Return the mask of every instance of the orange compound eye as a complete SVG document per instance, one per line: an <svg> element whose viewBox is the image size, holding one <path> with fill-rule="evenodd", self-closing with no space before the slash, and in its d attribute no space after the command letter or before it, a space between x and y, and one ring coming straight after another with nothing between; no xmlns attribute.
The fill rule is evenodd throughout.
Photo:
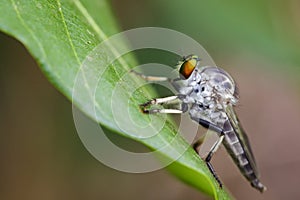
<svg viewBox="0 0 300 200"><path fill-rule="evenodd" d="M198 58L194 57L192 57L188 58L186 61L185 60L181 66L179 71L182 76L187 79L188 79L196 67L197 66Z"/></svg>

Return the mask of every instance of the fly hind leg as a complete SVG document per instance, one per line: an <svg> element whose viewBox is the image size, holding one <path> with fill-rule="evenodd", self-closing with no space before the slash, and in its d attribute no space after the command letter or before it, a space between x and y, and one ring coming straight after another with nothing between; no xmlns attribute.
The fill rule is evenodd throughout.
<svg viewBox="0 0 300 200"><path fill-rule="evenodd" d="M212 165L210 162L213 155L217 150L222 142L224 137L224 135L221 135L218 140L213 146L210 150L206 157L204 159L208 168L218 183L220 187L221 189L223 185L217 174ZM200 139L196 141L193 145L194 150L199 154L199 148L202 143L203 143L204 139L204 137L201 137Z"/></svg>
<svg viewBox="0 0 300 200"><path fill-rule="evenodd" d="M218 139L212 147L207 155L204 160L205 160L206 163L208 168L218 183L220 187L221 189L222 187L222 183L217 175L217 174L212 165L210 162L214 154L218 149L222 143L222 142L224 138L224 134L223 130L214 124L205 120L201 119L194 119L194 120L199 122L203 127L210 129L220 134ZM199 154L199 152L198 150L200 145L203 143L204 139L203 137L201 138L193 144L193 147L198 154Z"/></svg>
<svg viewBox="0 0 300 200"><path fill-rule="evenodd" d="M210 162L213 155L217 150L221 144L224 138L224 135L221 135L218 140L213 146L209 152L206 158L205 157L205 161L210 171L218 183L220 187L221 189L222 187L222 183L219 178L211 163Z"/></svg>

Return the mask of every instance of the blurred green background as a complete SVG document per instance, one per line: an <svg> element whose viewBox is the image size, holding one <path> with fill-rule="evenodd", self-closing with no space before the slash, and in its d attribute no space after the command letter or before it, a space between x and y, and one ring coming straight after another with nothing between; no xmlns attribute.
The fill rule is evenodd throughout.
<svg viewBox="0 0 300 200"><path fill-rule="evenodd" d="M300 81L300 2L296 0L257 0L246 2L234 0L226 1L212 1L146 0L142 1L134 0L121 1L113 0L112 7L123 29L150 26L157 26L169 28L182 32L196 39L209 53L217 65L229 71L238 83L241 99L237 111L250 139L262 177L262 182L268 187L268 191L262 195L255 191L241 175L223 148L216 155L213 160L215 168L224 183L237 199L298 199L300 195L298 187L300 183L299 131L300 109L299 101ZM36 63L21 44L8 36L0 34L0 51L1 65L0 72L1 102L0 151L1 155L0 174L0 199L150 199L208 199L197 191L180 182L163 170L146 174L128 174L116 171L101 164L91 156L80 142L73 124L71 103L58 93L42 74ZM156 54L155 58L144 53L138 57L141 62L153 61L174 62ZM127 140L114 136L114 141L133 145Z"/></svg>

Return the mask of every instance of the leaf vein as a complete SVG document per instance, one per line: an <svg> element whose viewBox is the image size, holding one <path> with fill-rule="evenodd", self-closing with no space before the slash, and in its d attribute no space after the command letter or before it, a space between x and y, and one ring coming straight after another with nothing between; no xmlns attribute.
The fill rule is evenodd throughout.
<svg viewBox="0 0 300 200"><path fill-rule="evenodd" d="M69 41L71 47L77 62L78 62L78 65L81 66L81 62L79 58L76 49L75 51L75 47L71 38L71 36L68 28L67 25L64 15L62 11L62 9L61 5L60 0L56 0L58 6L58 10L60 14L64 27L65 31L66 31L67 37Z"/></svg>
<svg viewBox="0 0 300 200"><path fill-rule="evenodd" d="M108 37L102 30L92 17L87 10L82 4L79 0L74 0L75 5L76 5L79 10L87 20L98 35L101 41L108 39ZM126 61L121 57L118 60L123 67L124 65L124 69L128 70L130 69ZM111 50L114 55L119 55L119 54L116 48L109 43L108 46L109 46Z"/></svg>
<svg viewBox="0 0 300 200"><path fill-rule="evenodd" d="M36 36L32 30L25 22L21 16L21 14L15 1L13 0L11 0L12 6L13 4L13 9L14 9L17 15L17 16L21 23L24 27L29 33L36 42L40 49L41 49L42 55L42 60L45 60L46 56L47 57L44 49L41 43Z"/></svg>

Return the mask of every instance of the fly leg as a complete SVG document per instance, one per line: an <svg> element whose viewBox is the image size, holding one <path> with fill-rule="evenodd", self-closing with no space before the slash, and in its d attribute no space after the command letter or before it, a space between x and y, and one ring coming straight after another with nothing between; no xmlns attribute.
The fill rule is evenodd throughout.
<svg viewBox="0 0 300 200"><path fill-rule="evenodd" d="M168 114L180 114L184 112L182 110L172 109L148 109L146 110L147 109L143 110L142 109L143 113L150 114L160 113L163 114L161 113Z"/></svg>
<svg viewBox="0 0 300 200"><path fill-rule="evenodd" d="M218 126L206 120L199 118L201 119L192 118L196 121L198 121L198 123L204 127L214 131L218 133L220 137L219 138L212 147L207 155L205 159L207 166L214 177L218 183L221 188L222 188L222 183L218 177L211 163L210 162L214 153L216 152L222 143L222 142L224 138L224 131ZM198 154L198 148L203 142L203 138L200 138L199 140L194 143L193 147Z"/></svg>
<svg viewBox="0 0 300 200"><path fill-rule="evenodd" d="M212 147L207 155L204 159L207 165L207 166L214 177L218 183L221 188L222 188L222 183L218 177L215 170L210 162L214 153L217 151L222 142L224 138L224 135L222 134ZM200 145L203 143L204 139L205 136L203 136L193 144L194 151L195 150L199 155L199 151L198 150Z"/></svg>
<svg viewBox="0 0 300 200"><path fill-rule="evenodd" d="M157 105L165 103L171 103L178 99L180 97L176 95L175 96L171 96L162 98L158 98L150 100L151 101L145 102L146 103L140 105L140 106L145 107L152 105Z"/></svg>
<svg viewBox="0 0 300 200"><path fill-rule="evenodd" d="M210 171L213 175L216 180L219 184L219 185L222 189L222 183L218 177L211 163L210 162L211 159L213 155L218 149L222 142L224 138L224 135L221 135L218 140L213 146L209 152L206 158L205 157L205 161Z"/></svg>
<svg viewBox="0 0 300 200"><path fill-rule="evenodd" d="M182 104L180 108L164 109L166 108L158 109L148 109L147 107L155 105L170 104L174 104L174 103L179 106L180 102L176 102L179 98L179 96L169 96L169 97L153 99L145 103L140 105L141 109L142 109L143 113L152 114L158 113L173 114L180 114L186 111L187 110L187 106L186 108L185 104Z"/></svg>
<svg viewBox="0 0 300 200"><path fill-rule="evenodd" d="M199 147L203 144L205 137L205 135L204 135L200 137L197 141L193 143L193 148L199 155Z"/></svg>
<svg viewBox="0 0 300 200"><path fill-rule="evenodd" d="M133 73L143 79L147 81L160 82L164 81L168 81L172 82L171 81L170 79L166 77L152 76L148 76L141 73L137 72L133 70L129 71L132 73Z"/></svg>
<svg viewBox="0 0 300 200"><path fill-rule="evenodd" d="M150 114L160 113L169 114L180 114L186 111L187 110L187 106L184 105L183 103L180 108L173 109L147 109L147 107L155 105L170 104L175 103L178 105L182 104L180 102L174 102L179 99L179 96L169 96L171 97L159 98L153 99L145 103L140 105L141 108L143 113ZM138 72L132 70L129 72L133 73L143 79L147 81L158 82L167 81L172 82L172 80L166 77L152 76L148 76Z"/></svg>

